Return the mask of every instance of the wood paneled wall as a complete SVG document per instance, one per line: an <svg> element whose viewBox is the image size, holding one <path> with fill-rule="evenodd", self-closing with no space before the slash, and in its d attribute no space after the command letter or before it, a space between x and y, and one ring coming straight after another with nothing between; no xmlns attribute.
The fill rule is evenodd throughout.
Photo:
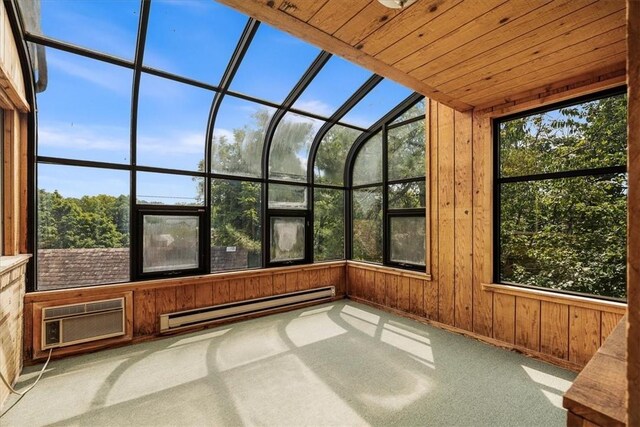
<svg viewBox="0 0 640 427"><path fill-rule="evenodd" d="M493 250L492 245L492 117L497 113L493 110L462 113L431 100L427 122L430 138L427 163L430 167L430 242L431 276L418 276L352 262L347 264L348 295L355 299L434 322L441 326L478 337L577 370L585 365L625 313L625 305L586 298L552 294L547 292L492 285ZM621 83L618 74L613 79L595 80L603 88ZM594 81L586 81L583 92L595 90ZM548 102L555 101L566 94L554 92ZM501 105L500 114L508 111ZM515 104L514 109L527 107ZM536 103L546 102L537 98Z"/></svg>
<svg viewBox="0 0 640 427"><path fill-rule="evenodd" d="M128 319L132 327L132 341L149 340L159 335L159 318L161 314L263 297L331 285L336 286L336 298L344 298L346 286L344 261L334 262L293 267L253 270L176 279L170 279L105 286L101 286L27 294L25 298L25 327L24 353L26 361L40 360L47 355L38 351L37 335L38 327L32 323L39 318L36 309L44 305L63 304L80 299L86 300L132 292L133 296L132 319ZM75 353L92 350L122 343L111 340L76 346L71 350ZM60 349L53 352L53 357L68 354L68 350Z"/></svg>

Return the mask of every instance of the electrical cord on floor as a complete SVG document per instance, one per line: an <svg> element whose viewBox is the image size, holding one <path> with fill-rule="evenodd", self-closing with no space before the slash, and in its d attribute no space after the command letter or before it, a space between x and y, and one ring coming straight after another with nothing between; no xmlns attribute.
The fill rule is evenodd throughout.
<svg viewBox="0 0 640 427"><path fill-rule="evenodd" d="M34 388L41 378L45 371L47 367L51 357L53 349L50 349L48 357L43 367L38 376L33 384L29 386L26 390L20 392L14 389L11 385L4 377L0 372L0 377L5 385L7 386L11 393L16 394L20 396L10 407L0 414L0 419L13 408L30 390Z"/></svg>

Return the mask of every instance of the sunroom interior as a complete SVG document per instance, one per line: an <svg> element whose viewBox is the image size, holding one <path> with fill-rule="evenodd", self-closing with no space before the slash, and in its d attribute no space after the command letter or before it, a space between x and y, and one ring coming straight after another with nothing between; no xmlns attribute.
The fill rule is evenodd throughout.
<svg viewBox="0 0 640 427"><path fill-rule="evenodd" d="M0 5L0 202L0 420L3 425L640 425L640 2L633 0L350 0L86 0L9 0Z"/></svg>

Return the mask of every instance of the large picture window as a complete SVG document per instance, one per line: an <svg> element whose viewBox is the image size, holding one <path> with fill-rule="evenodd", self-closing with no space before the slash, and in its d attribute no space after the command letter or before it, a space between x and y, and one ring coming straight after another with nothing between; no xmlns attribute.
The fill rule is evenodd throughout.
<svg viewBox="0 0 640 427"><path fill-rule="evenodd" d="M495 281L502 283L547 288L552 290L621 299L626 297L626 209L627 187L626 164L626 95L619 90L521 115L504 118L495 122L496 142L496 180L495 203L497 232L495 236Z"/></svg>

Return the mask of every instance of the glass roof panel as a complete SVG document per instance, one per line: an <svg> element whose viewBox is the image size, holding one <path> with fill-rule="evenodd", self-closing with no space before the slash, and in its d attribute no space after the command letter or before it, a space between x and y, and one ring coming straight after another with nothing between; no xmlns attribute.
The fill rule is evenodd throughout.
<svg viewBox="0 0 640 427"><path fill-rule="evenodd" d="M247 21L247 17L211 0L185 0L178 2L170 0L152 0L146 40L144 64L148 66L216 85L218 84L242 33Z"/></svg>
<svg viewBox="0 0 640 427"><path fill-rule="evenodd" d="M330 117L372 74L372 73L337 56L333 56L316 76L293 105L293 108L308 112L325 117Z"/></svg>
<svg viewBox="0 0 640 427"><path fill-rule="evenodd" d="M203 170L203 163L205 147L205 132L214 93L197 87L142 73L141 77L138 113L137 146L137 164L142 165L194 171Z"/></svg>
<svg viewBox="0 0 640 427"><path fill-rule="evenodd" d="M314 179L316 183L336 185L342 186L344 183L344 171L346 158L351 147L361 132L357 130L340 125L334 125L324 136L318 147L314 167Z"/></svg>
<svg viewBox="0 0 640 427"><path fill-rule="evenodd" d="M406 111L394 120L391 124L399 123L420 116L424 117L426 113L426 98L419 101Z"/></svg>
<svg viewBox="0 0 640 427"><path fill-rule="evenodd" d="M136 45L137 33L140 10L140 0L122 0L118 1L106 0L81 1L75 0L64 0L48 1L41 1L41 28L37 28L37 24L33 23L36 27L26 29L32 32L94 50L128 59L133 59ZM30 10L28 13L37 13ZM24 21L30 22L28 18Z"/></svg>
<svg viewBox="0 0 640 427"><path fill-rule="evenodd" d="M353 169L353 185L363 185L368 184L381 183L383 179L382 168L382 133L378 132L377 134L371 137L359 151L356 158Z"/></svg>
<svg viewBox="0 0 640 427"><path fill-rule="evenodd" d="M265 24L261 24L230 86L231 90L274 102L281 103L293 88L320 52L318 49L294 37L273 28Z"/></svg>
<svg viewBox="0 0 640 427"><path fill-rule="evenodd" d="M309 151L312 143L319 129L325 122L321 120L315 119L289 112L283 118L278 125L271 144L269 156L269 178L305 182L307 181L307 168Z"/></svg>
<svg viewBox="0 0 640 427"><path fill-rule="evenodd" d="M144 172L138 172L136 188L137 192L136 197L136 203L141 204L161 205L196 206L204 204L204 178L192 176Z"/></svg>
<svg viewBox="0 0 640 427"><path fill-rule="evenodd" d="M341 119L341 122L363 127L368 128L387 113L395 107L412 93L410 90L390 80L386 79L381 82L366 96L357 104Z"/></svg>
<svg viewBox="0 0 640 427"><path fill-rule="evenodd" d="M221 174L258 177L262 177L262 154L265 134L275 110L274 108L266 106L227 95L223 99L215 120L212 149L212 172Z"/></svg>
<svg viewBox="0 0 640 427"><path fill-rule="evenodd" d="M37 95L38 107L38 155L116 163L130 163L130 122L132 71L121 67L48 48L47 52L48 70L48 85L45 91Z"/></svg>

